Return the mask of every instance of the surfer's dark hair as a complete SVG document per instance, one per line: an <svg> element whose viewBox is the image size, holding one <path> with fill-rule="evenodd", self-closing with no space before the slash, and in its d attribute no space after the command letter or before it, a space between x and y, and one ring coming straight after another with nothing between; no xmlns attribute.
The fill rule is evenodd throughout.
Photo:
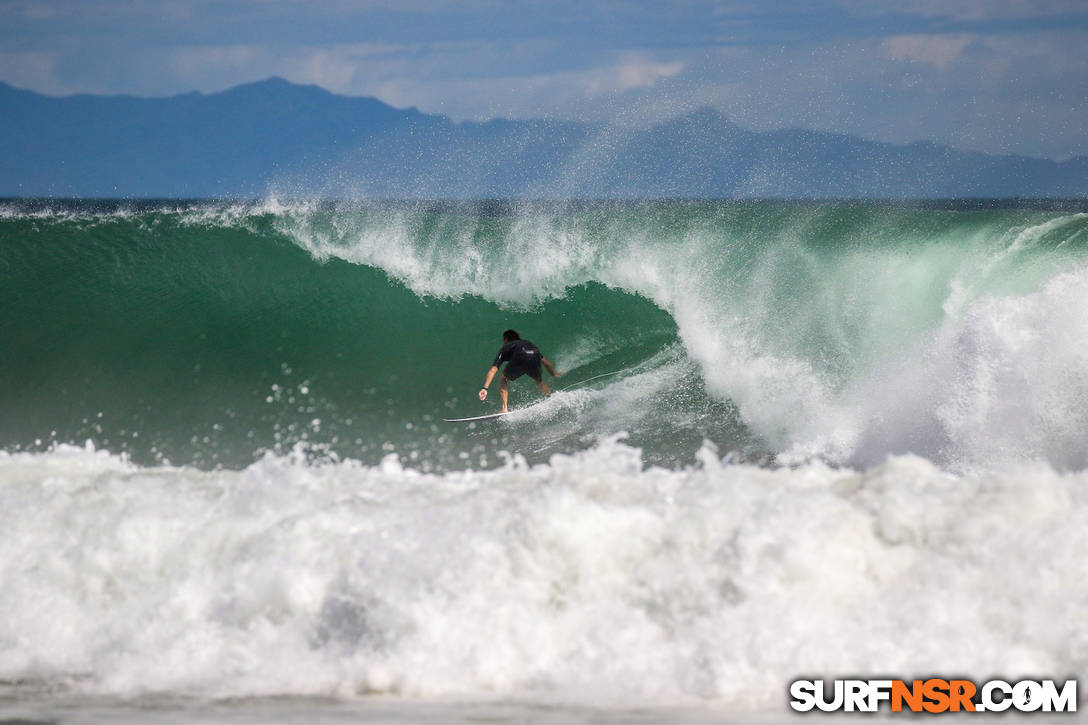
<svg viewBox="0 0 1088 725"><path fill-rule="evenodd" d="M513 329L509 329L504 331L502 335L504 342L509 342L521 339L519 334Z"/></svg>

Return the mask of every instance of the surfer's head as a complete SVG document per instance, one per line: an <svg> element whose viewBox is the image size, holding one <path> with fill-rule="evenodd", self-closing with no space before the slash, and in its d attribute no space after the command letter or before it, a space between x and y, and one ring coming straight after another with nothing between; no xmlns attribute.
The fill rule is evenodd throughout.
<svg viewBox="0 0 1088 725"><path fill-rule="evenodd" d="M504 331L502 336L504 344L516 340L520 340L520 336L514 329L509 329Z"/></svg>

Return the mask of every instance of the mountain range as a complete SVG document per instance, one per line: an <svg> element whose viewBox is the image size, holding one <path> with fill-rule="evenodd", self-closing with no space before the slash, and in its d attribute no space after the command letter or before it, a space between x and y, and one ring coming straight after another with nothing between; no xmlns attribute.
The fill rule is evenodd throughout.
<svg viewBox="0 0 1088 725"><path fill-rule="evenodd" d="M165 98L78 95L54 98L0 84L0 197L177 198L288 196L350 198L980 198L1088 196L1088 156L1063 161L962 151L929 142L895 145L846 135L798 129L763 132L741 128L708 107L646 128L554 120L499 120L457 123L447 117L392 107L374 98L344 96L275 78L212 94L191 93Z"/></svg>

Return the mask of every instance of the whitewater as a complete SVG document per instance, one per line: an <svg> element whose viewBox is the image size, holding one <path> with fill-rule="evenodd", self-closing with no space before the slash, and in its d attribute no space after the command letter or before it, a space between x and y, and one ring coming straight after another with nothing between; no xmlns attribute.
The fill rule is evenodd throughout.
<svg viewBox="0 0 1088 725"><path fill-rule="evenodd" d="M1088 544L1088 264L1088 208L1081 202L1010 203L728 202L426 203L252 202L0 202L0 542L0 710L33 720L91 706L99 720L139 721L138 706L211 721L319 719L643 722L788 717L787 684L799 676L1075 677L1088 663L1083 552ZM495 422L456 427L441 418L494 412L475 394L508 326L534 341L564 372L551 399ZM535 388L521 380L511 386L515 408L536 402Z"/></svg>

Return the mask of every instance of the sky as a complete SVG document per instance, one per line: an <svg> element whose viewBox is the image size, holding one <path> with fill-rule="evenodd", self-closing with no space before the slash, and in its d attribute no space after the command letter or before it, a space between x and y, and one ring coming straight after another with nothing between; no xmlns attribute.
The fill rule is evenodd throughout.
<svg viewBox="0 0 1088 725"><path fill-rule="evenodd" d="M121 0L0 0L0 81L50 95L81 93L168 96L195 90L210 93L274 76L348 95L373 96L395 106L446 114L457 120L548 117L621 124L649 124L710 105L750 129L809 128L894 143L928 140L962 149L1063 159L1088 153L1088 0L823 0L801 1L599 0Z"/></svg>

